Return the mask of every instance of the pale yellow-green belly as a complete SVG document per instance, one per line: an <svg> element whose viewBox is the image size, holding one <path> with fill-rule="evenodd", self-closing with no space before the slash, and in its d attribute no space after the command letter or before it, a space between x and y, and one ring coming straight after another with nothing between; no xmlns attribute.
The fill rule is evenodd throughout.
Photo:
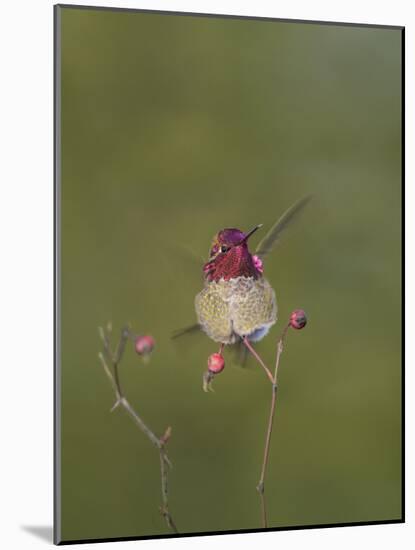
<svg viewBox="0 0 415 550"><path fill-rule="evenodd" d="M205 288L196 296L195 306L199 324L209 337L215 341L227 344L235 343L239 338L246 336L258 339L277 321L277 305L274 291L266 279L262 278L256 280L252 278L240 277L227 281L223 280L206 283Z"/></svg>

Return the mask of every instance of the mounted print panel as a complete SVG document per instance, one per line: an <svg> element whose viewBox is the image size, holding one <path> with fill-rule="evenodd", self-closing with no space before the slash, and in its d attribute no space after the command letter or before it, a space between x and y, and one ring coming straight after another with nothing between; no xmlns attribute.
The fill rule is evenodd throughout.
<svg viewBox="0 0 415 550"><path fill-rule="evenodd" d="M168 537L403 521L402 360L403 28L89 7L55 6L56 365L55 378L55 543Z"/></svg>

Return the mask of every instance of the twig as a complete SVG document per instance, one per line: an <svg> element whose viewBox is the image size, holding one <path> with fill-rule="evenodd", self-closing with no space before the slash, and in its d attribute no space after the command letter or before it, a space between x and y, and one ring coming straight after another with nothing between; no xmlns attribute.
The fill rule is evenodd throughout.
<svg viewBox="0 0 415 550"><path fill-rule="evenodd" d="M265 477L268 464L271 438L274 418L276 405L277 391L278 387L277 380L278 370L280 359L282 353L284 340L288 329L290 325L288 324L284 329L277 345L276 363L275 364L274 375L272 375L270 371L266 366L260 357L249 344L248 342L244 340L246 346L252 354L266 371L272 387L272 392L270 410L267 430L265 444L263 461L260 478L257 488L261 499L261 505L262 521L263 527L267 528L268 526L266 501L265 498Z"/></svg>
<svg viewBox="0 0 415 550"><path fill-rule="evenodd" d="M163 504L160 510L166 522L170 528L174 533L179 533L173 519L169 511L168 502L168 477L166 465L167 464L171 465L163 449L161 449L160 452L161 485L162 499Z"/></svg>
<svg viewBox="0 0 415 550"><path fill-rule="evenodd" d="M100 327L99 332L103 345L103 351L98 354L101 363L110 381L114 391L116 399L111 411L120 406L126 411L135 423L151 442L159 450L162 503L160 510L168 526L174 533L178 533L177 528L169 511L168 498L168 468L173 467L166 453L165 446L170 437L171 429L169 426L163 435L159 439L147 425L131 405L123 393L119 376L119 364L124 354L126 343L130 336L130 330L126 327L122 329L120 338L115 353L111 351L108 334L105 330ZM112 368L112 372L108 364L110 362Z"/></svg>
<svg viewBox="0 0 415 550"><path fill-rule="evenodd" d="M250 352L260 364L262 366L266 373L268 378L273 385L274 380L270 370L269 369L255 350L250 343L247 337L243 337L243 341L245 345Z"/></svg>

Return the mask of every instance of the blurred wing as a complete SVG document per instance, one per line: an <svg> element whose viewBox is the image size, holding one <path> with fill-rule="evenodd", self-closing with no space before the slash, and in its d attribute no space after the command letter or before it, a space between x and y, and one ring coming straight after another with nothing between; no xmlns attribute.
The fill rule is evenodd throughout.
<svg viewBox="0 0 415 550"><path fill-rule="evenodd" d="M196 254L188 246L177 244L174 247L174 259L170 258L172 265L175 264L175 271L176 275L180 270L190 284L197 284L197 289L203 283L204 279L203 267L206 261L203 257Z"/></svg>
<svg viewBox="0 0 415 550"><path fill-rule="evenodd" d="M232 345L233 357L233 362L238 366L244 368L247 366L248 354L248 350L241 339L236 343Z"/></svg>
<svg viewBox="0 0 415 550"><path fill-rule="evenodd" d="M296 219L311 199L312 195L307 195L295 203L287 210L284 213L277 221L270 230L260 242L257 247L255 254L262 259L272 250L279 239L282 233L290 223Z"/></svg>
<svg viewBox="0 0 415 550"><path fill-rule="evenodd" d="M172 284L177 284L178 279L184 281L189 293L196 293L203 284L204 278L203 267L206 261L200 256L193 252L191 248L187 246L166 240L165 242L155 244L159 251L159 256L161 264L160 269L164 270L166 278L170 278Z"/></svg>
<svg viewBox="0 0 415 550"><path fill-rule="evenodd" d="M230 353L230 361L234 366L256 370L258 365L251 355L241 339L234 344L225 347L225 354L227 354L228 348ZM189 344L190 340L194 344L198 342L197 334L204 337L206 336L198 323L196 323L172 332L171 339L180 342ZM187 339L191 336L191 340Z"/></svg>
<svg viewBox="0 0 415 550"><path fill-rule="evenodd" d="M206 261L203 257L198 255L192 250L188 247L184 245L176 245L177 256L180 260L184 260L188 262L193 264L193 266L197 267L201 270Z"/></svg>
<svg viewBox="0 0 415 550"><path fill-rule="evenodd" d="M199 324L197 323L196 323L180 329L175 330L172 334L171 337L172 339L176 339L182 336L198 333L202 330Z"/></svg>
<svg viewBox="0 0 415 550"><path fill-rule="evenodd" d="M251 371L251 370L260 372L261 368L254 357L251 354L241 339L235 343L225 347L225 354L228 347L230 348L231 356L231 362L234 366L243 368ZM255 343L255 348L258 353L263 353L260 351L263 341Z"/></svg>

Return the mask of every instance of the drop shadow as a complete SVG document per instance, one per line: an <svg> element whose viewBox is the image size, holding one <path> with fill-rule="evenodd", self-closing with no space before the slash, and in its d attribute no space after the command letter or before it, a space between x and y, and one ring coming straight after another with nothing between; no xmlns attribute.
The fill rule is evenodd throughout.
<svg viewBox="0 0 415 550"><path fill-rule="evenodd" d="M34 526L22 525L21 529L45 541L49 543L53 543L53 530L52 526L42 526L32 525Z"/></svg>

